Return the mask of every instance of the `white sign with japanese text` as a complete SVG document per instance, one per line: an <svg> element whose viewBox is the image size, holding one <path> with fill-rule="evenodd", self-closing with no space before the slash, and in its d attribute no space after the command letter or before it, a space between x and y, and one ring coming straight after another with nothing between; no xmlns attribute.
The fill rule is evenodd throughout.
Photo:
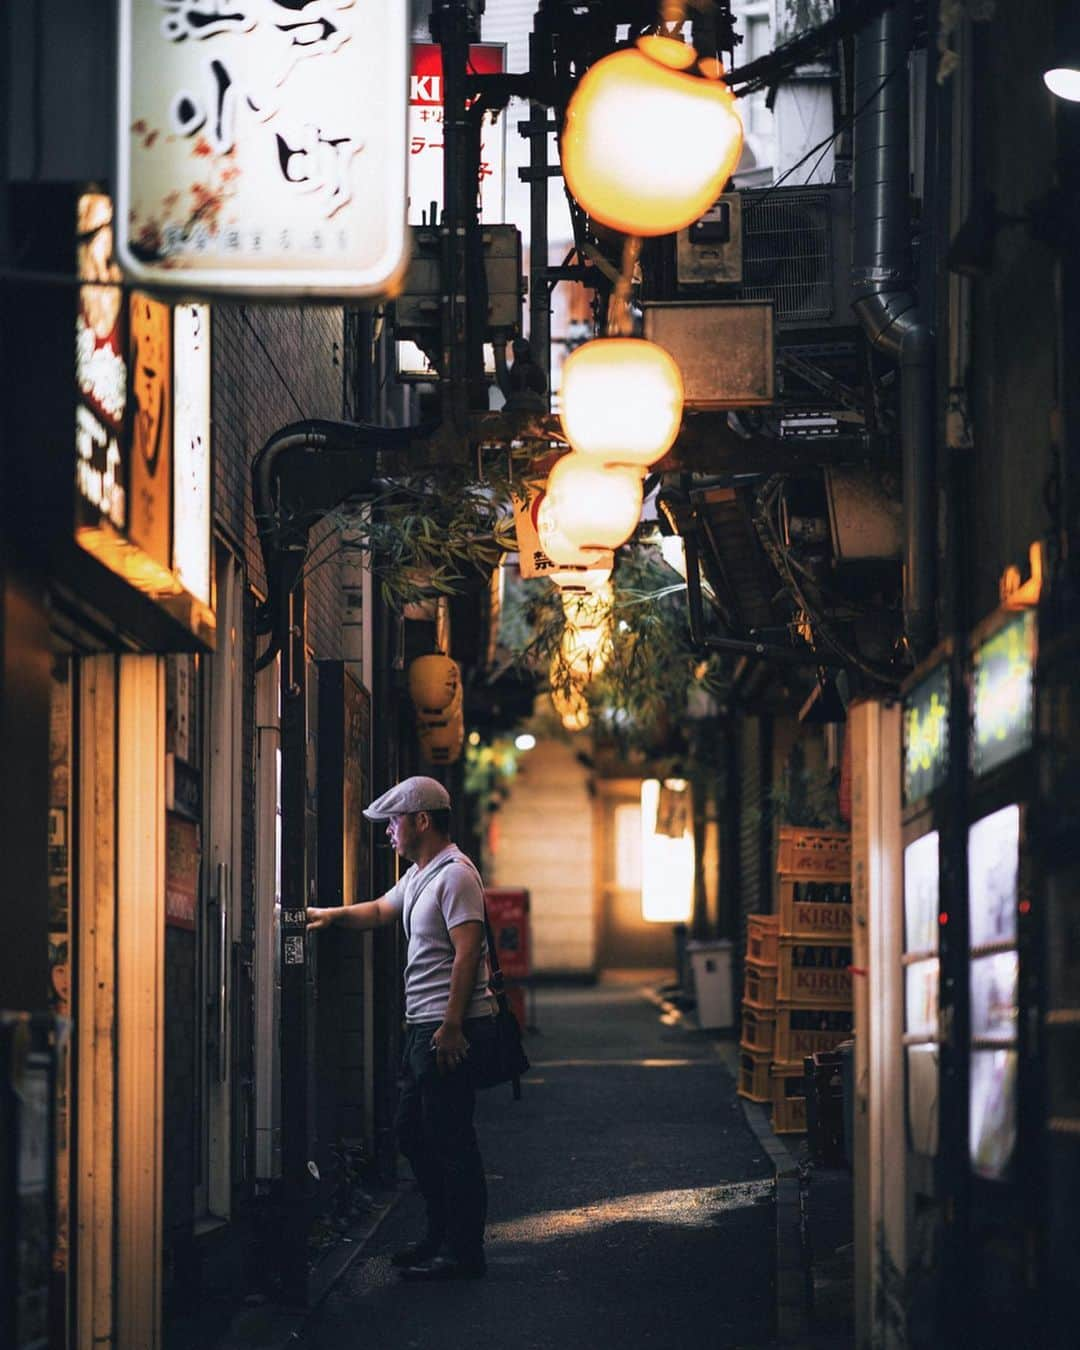
<svg viewBox="0 0 1080 1350"><path fill-rule="evenodd" d="M413 42L412 47L408 117L408 221L413 224L436 223L430 220L431 204L442 207L444 164L443 139L444 114L441 49L434 43ZM505 115L497 117L490 112L485 115L481 130L479 177L481 222L500 223L505 219ZM483 75L501 74L505 67L505 48L500 44L471 44L469 50L469 66L473 72Z"/></svg>
<svg viewBox="0 0 1080 1350"><path fill-rule="evenodd" d="M275 296L368 296L391 292L406 263L406 109L408 69L408 6L399 0L120 0L117 242L120 261L127 276L140 285L179 289L190 295L230 293Z"/></svg>

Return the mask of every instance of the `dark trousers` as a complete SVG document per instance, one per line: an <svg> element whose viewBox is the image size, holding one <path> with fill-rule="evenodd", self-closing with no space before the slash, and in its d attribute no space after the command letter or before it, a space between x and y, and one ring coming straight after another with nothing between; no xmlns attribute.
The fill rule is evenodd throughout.
<svg viewBox="0 0 1080 1350"><path fill-rule="evenodd" d="M422 1023L407 1026L402 1062L401 1088L395 1124L400 1150L409 1162L425 1202L429 1237L445 1243L456 1259L469 1262L481 1258L487 1202L486 1184L473 1119L476 1094L465 1066L440 1075L430 1040L440 1023ZM491 1018L467 1019L463 1028L470 1043L492 1032Z"/></svg>

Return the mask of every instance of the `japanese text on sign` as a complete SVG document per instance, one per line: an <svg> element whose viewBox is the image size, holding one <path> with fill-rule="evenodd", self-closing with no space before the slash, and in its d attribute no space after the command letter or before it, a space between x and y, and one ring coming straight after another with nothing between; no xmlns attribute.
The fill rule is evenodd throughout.
<svg viewBox="0 0 1080 1350"><path fill-rule="evenodd" d="M121 0L118 241L121 263L133 280L194 290L277 294L376 294L391 288L405 261L405 115L408 7L387 0L280 0L142 0Z"/></svg>

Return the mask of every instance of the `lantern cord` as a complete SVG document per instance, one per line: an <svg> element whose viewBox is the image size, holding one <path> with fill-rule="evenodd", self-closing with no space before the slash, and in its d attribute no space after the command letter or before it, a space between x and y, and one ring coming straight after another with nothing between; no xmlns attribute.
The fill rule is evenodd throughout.
<svg viewBox="0 0 1080 1350"><path fill-rule="evenodd" d="M630 300L641 249L641 237L629 234L624 241L621 271L610 298L607 319L607 335L613 337L631 336L633 332L633 318L630 306Z"/></svg>

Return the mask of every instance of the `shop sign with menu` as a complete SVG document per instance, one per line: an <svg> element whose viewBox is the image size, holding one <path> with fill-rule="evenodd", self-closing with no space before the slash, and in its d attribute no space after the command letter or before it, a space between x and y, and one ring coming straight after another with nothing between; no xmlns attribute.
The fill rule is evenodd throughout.
<svg viewBox="0 0 1080 1350"><path fill-rule="evenodd" d="M74 335L76 393L74 495L75 542L124 580L156 601L202 641L211 641L215 625L211 588L210 371L210 316L205 304L166 305L141 292L126 292L113 255L113 203L105 193L85 192L77 199L77 266L80 283Z"/></svg>

